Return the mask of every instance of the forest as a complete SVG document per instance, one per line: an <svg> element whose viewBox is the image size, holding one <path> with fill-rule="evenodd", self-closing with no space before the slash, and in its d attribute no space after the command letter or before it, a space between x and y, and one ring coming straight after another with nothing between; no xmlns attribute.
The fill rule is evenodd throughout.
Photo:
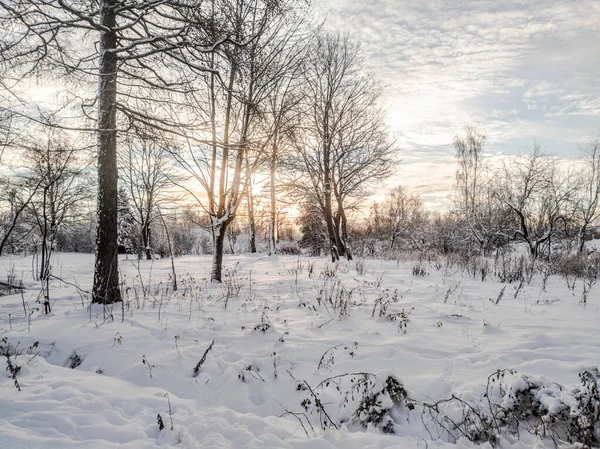
<svg viewBox="0 0 600 449"><path fill-rule="evenodd" d="M332 29L306 0L0 0L0 179L0 365L7 364L0 382L0 447L93 447L454 448L600 447L600 374L597 345L600 214L600 132L591 130L585 141L568 143L575 150L569 158L547 151L537 139L511 153L499 154L485 123L464 123L446 144L454 175L440 208L397 176L409 153L391 127L386 82L371 71L369 49L349 32Z"/></svg>

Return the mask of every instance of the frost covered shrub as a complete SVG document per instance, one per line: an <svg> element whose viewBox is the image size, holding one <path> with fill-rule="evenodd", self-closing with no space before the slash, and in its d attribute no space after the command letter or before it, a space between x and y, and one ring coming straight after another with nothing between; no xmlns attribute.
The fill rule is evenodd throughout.
<svg viewBox="0 0 600 449"><path fill-rule="evenodd" d="M497 371L489 376L485 393L479 402L470 402L454 396L434 403L415 402L429 420L423 421L429 431L434 430L455 442L464 437L477 444L488 442L495 445L502 435L510 434L518 436L521 428L543 439L550 438L557 447L559 442L575 443L584 448L600 448L600 399L598 381L599 370L585 371L579 374L581 385L568 390L556 383L548 382L506 369Z"/></svg>
<svg viewBox="0 0 600 449"><path fill-rule="evenodd" d="M277 250L280 254L285 255L299 255L300 253L300 248L296 242L285 242L287 243L282 243L278 246Z"/></svg>
<svg viewBox="0 0 600 449"><path fill-rule="evenodd" d="M572 391L575 403L570 402L568 429L568 433L571 441L580 442L586 447L598 447L600 440L600 398L597 371L595 377L590 371L585 371L579 374L582 385Z"/></svg>
<svg viewBox="0 0 600 449"><path fill-rule="evenodd" d="M536 272L536 260L529 257L521 256L516 258L508 256L509 257L503 257L497 260L496 261L494 269L495 273L500 282L505 283L524 282L531 283L532 280Z"/></svg>
<svg viewBox="0 0 600 449"><path fill-rule="evenodd" d="M65 228L61 228L57 233L56 240L56 247L58 251L64 252L93 253L95 248L95 222L91 221L84 221L82 222L74 223Z"/></svg>
<svg viewBox="0 0 600 449"><path fill-rule="evenodd" d="M354 414L354 420L366 428L370 424L374 425L385 433L395 433L394 428L394 423L390 415L391 409L396 406L401 406L404 402L407 395L403 385L394 375L388 375L383 382L378 383L369 393L365 394L359 403Z"/></svg>
<svg viewBox="0 0 600 449"><path fill-rule="evenodd" d="M339 269L339 265L335 264L325 264L325 265L318 276L323 279L327 279L337 277Z"/></svg>
<svg viewBox="0 0 600 449"><path fill-rule="evenodd" d="M10 378L12 379L16 389L19 391L21 391L20 385L17 377L21 370L21 366L18 365L15 360L17 355L19 354L18 349L18 343L16 347L14 347L9 343L7 338L5 336L0 342L0 355L6 357L6 370ZM13 356L13 359L10 357Z"/></svg>
<svg viewBox="0 0 600 449"><path fill-rule="evenodd" d="M576 254L557 258L553 260L552 265L554 273L563 277L566 279L570 278L581 279L597 279L600 275L600 254L593 254L589 255L583 254Z"/></svg>
<svg viewBox="0 0 600 449"><path fill-rule="evenodd" d="M464 437L473 442L479 444L488 442L494 444L497 440L498 436L492 418L475 405L452 395L452 397L441 400L435 403L421 403L423 416L428 415L430 419L430 423L424 423L429 432L431 427L436 428L440 435L447 435L455 444L460 437Z"/></svg>
<svg viewBox="0 0 600 449"><path fill-rule="evenodd" d="M421 262L417 262L419 263L414 264L412 268L412 274L415 276L424 276L428 274L426 264Z"/></svg>
<svg viewBox="0 0 600 449"><path fill-rule="evenodd" d="M566 441L581 444L586 448L598 447L600 440L600 398L598 382L598 372L583 371L579 376L582 384L567 391L560 384L546 382L507 370L502 370L489 377L486 395L490 401L490 413L497 427L518 430L519 425L525 425L530 432L541 437L549 436L554 440ZM498 384L495 395L493 386L494 382Z"/></svg>
<svg viewBox="0 0 600 449"><path fill-rule="evenodd" d="M6 357L6 371L11 379L12 379L16 389L21 392L21 388L17 377L21 371L21 366L16 363L17 357L24 354L28 355L32 355L35 349L39 348L39 341L36 341L26 349L23 348L19 349L20 341L15 345L13 345L9 342L7 337L3 337L0 341L0 356ZM31 357L27 363L27 364L40 353L38 352Z"/></svg>
<svg viewBox="0 0 600 449"><path fill-rule="evenodd" d="M199 254L212 254L212 238L207 234L203 233L198 237L197 241L197 245L196 246L198 255Z"/></svg>
<svg viewBox="0 0 600 449"><path fill-rule="evenodd" d="M305 380L297 384L297 390L306 392L301 405L306 412L318 414L321 428L325 429L332 427L337 429L340 423L353 423L365 428L372 426L380 429L385 433L394 433L394 423L391 417L392 409L406 404L411 411L414 407L406 401L406 392L402 383L391 371L386 370L376 373L360 372L340 374L325 379L313 388ZM335 404L338 404L337 413L334 413Z"/></svg>
<svg viewBox="0 0 600 449"><path fill-rule="evenodd" d="M337 268L334 269L335 274L329 273L331 277L324 277L322 270L320 277L324 279L322 286L315 284L319 291L316 299L319 306L331 306L333 310L338 314L340 318L343 316L349 316L353 305L354 305L353 297L355 290L354 288L348 289L344 286L341 280L332 277L338 275L337 274ZM330 270L327 266L324 270ZM329 280L333 278L333 282Z"/></svg>
<svg viewBox="0 0 600 449"><path fill-rule="evenodd" d="M358 275L363 275L365 272L365 264L364 260L357 260L355 265L356 271Z"/></svg>
<svg viewBox="0 0 600 449"><path fill-rule="evenodd" d="M399 298L398 290L396 289L392 292L388 289L384 289L382 293L375 299L371 317L375 317L378 307L379 311L378 315L380 318L384 318L388 316L388 310L391 304L398 302Z"/></svg>

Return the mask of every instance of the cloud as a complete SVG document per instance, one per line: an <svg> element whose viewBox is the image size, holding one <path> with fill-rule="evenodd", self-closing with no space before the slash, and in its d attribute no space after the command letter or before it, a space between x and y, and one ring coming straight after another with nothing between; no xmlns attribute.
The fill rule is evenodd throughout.
<svg viewBox="0 0 600 449"><path fill-rule="evenodd" d="M400 144L407 152L418 151L420 157L443 165L450 161L435 162L441 153L452 154L452 138L467 123L478 123L488 135L488 148L494 153L516 153L537 139L550 151L556 151L567 158L580 141L597 132L600 122L600 51L600 2L591 0L573 2L568 0L512 0L499 2L495 0L433 0L428 2L391 0L317 0L316 9L320 15L327 18L326 27L346 32L363 43L365 67L386 86L385 99L390 118L390 126ZM419 171L417 165L412 164L415 176L448 178L445 169ZM446 181L435 184L441 189L447 189Z"/></svg>
<svg viewBox="0 0 600 449"><path fill-rule="evenodd" d="M567 79L561 83L544 80L534 85L529 87L523 96L527 108L531 110L537 111L547 117L553 117L569 115L591 115L600 117L600 98L599 94L587 86L600 86L600 76L596 75L584 74L577 73Z"/></svg>

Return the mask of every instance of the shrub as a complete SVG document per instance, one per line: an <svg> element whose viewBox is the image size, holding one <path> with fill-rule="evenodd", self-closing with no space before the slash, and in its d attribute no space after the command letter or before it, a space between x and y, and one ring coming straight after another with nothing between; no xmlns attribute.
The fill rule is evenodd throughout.
<svg viewBox="0 0 600 449"><path fill-rule="evenodd" d="M299 255L300 253L300 249L297 243L295 242L286 242L288 243L283 243L279 245L277 249L280 254L285 255Z"/></svg>
<svg viewBox="0 0 600 449"><path fill-rule="evenodd" d="M419 262L412 266L412 274L415 276L424 276L428 274L427 271L426 266L423 262Z"/></svg>
<svg viewBox="0 0 600 449"><path fill-rule="evenodd" d="M390 415L391 409L395 406L400 406L404 401L407 395L405 390L401 382L396 377L389 375L382 384L365 394L359 403L354 414L354 420L366 428L370 423L379 428L385 433L395 434L394 427L394 423Z"/></svg>

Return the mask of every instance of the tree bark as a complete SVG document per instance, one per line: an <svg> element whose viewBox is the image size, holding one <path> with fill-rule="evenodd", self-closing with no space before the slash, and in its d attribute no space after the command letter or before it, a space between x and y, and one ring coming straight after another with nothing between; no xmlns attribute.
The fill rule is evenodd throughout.
<svg viewBox="0 0 600 449"><path fill-rule="evenodd" d="M337 261L339 260L338 243L336 240L336 234L331 206L331 196L326 193L325 196L325 207L323 211L329 237L330 247L330 254L333 262Z"/></svg>
<svg viewBox="0 0 600 449"><path fill-rule="evenodd" d="M117 48L117 37L115 31L103 31L100 35L99 48L98 125L98 192L96 246L94 278L92 297L92 303L108 304L121 301L118 272L117 217L117 158L116 145L117 141L116 120L117 76L117 58L114 50ZM116 15L114 10L117 5L117 0L100 0L99 4L102 25L108 29L113 30L116 26Z"/></svg>
<svg viewBox="0 0 600 449"><path fill-rule="evenodd" d="M273 157L270 163L270 207L269 230L269 255L275 254L277 253L276 246L275 232L276 220L276 201L275 178L275 171L276 163ZM274 143L274 149L276 144Z"/></svg>
<svg viewBox="0 0 600 449"><path fill-rule="evenodd" d="M150 238L150 225L148 221L145 221L145 222L142 229L142 240L144 248L146 260L150 260L152 259Z"/></svg>
<svg viewBox="0 0 600 449"><path fill-rule="evenodd" d="M578 253L580 254L584 252L585 244L585 240L586 226L584 226L580 228L578 235Z"/></svg>
<svg viewBox="0 0 600 449"><path fill-rule="evenodd" d="M324 216L329 236L330 244L330 252L333 263L339 260L339 250L340 246L335 227L332 208L332 186L330 162L330 154L328 132L328 117L326 114L324 124L324 139L325 143L323 151L324 192L325 205L324 206Z"/></svg>
<svg viewBox="0 0 600 449"><path fill-rule="evenodd" d="M347 220L344 209L340 206L341 228L341 237L345 252L345 255L348 261L353 260L353 259L348 242L349 238L348 239Z"/></svg>
<svg viewBox="0 0 600 449"><path fill-rule="evenodd" d="M346 246L343 240L342 235L342 218L339 208L335 215L333 213L334 235L334 239L337 249L337 253L339 257L346 257Z"/></svg>
<svg viewBox="0 0 600 449"><path fill-rule="evenodd" d="M224 244L226 232L225 232L228 224L227 222L223 222L213 227L215 231L214 233L215 237L214 242L213 257L211 275L211 281L220 283L222 280L222 268L223 258Z"/></svg>
<svg viewBox="0 0 600 449"><path fill-rule="evenodd" d="M176 291L178 287L177 284L177 276L175 268L173 250L170 235L168 228L161 211L157 206L157 210L165 231L169 251L169 255L171 263L172 275L172 287L173 291Z"/></svg>
<svg viewBox="0 0 600 449"><path fill-rule="evenodd" d="M256 242L256 228L254 216L253 197L252 189L250 187L247 192L248 200L248 215L249 223L250 245L250 253L257 253Z"/></svg>

